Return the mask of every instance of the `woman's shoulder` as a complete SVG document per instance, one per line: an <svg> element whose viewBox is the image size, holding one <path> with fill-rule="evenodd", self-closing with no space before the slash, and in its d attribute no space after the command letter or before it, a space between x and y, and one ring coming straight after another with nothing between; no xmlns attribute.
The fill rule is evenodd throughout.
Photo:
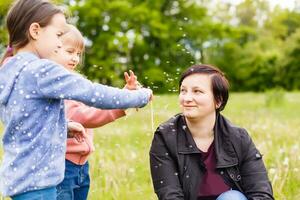
<svg viewBox="0 0 300 200"><path fill-rule="evenodd" d="M237 143L235 142L243 143L251 139L249 133L248 135L248 131L244 128L233 123L228 119L225 117L221 115L220 114L219 125L223 130L224 134L227 135L232 142Z"/></svg>

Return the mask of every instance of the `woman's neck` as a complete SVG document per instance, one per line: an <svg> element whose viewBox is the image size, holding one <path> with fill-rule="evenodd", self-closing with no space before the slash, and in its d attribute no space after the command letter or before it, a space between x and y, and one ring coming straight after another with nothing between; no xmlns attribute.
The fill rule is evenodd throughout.
<svg viewBox="0 0 300 200"><path fill-rule="evenodd" d="M199 119L191 119L185 118L186 120L187 125L193 137L193 138L206 139L211 138L214 136L213 131L216 119L216 113L214 112L209 115Z"/></svg>

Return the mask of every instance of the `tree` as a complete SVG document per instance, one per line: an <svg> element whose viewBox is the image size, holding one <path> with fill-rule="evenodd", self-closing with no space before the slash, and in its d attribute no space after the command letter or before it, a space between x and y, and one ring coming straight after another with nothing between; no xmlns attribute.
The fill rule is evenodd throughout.
<svg viewBox="0 0 300 200"><path fill-rule="evenodd" d="M299 60L300 53L300 28L298 28L287 40L284 47L284 57L282 57L281 62L281 66L279 70L278 71L278 78L279 76L278 82L280 82L283 87L289 90L299 90L300 88L300 58Z"/></svg>
<svg viewBox="0 0 300 200"><path fill-rule="evenodd" d="M213 37L211 29L217 29L208 16L204 7L195 3L183 0L177 1L144 1L132 0L122 1L90 0L88 1L77 1L71 7L73 18L79 28L87 39L88 43L85 60L87 64L82 70L86 75L103 83L118 85L122 84L122 72L129 68L133 69L142 80L142 82L157 91L175 91L177 88L177 83L178 73L184 68L196 62L205 60L204 44Z"/></svg>
<svg viewBox="0 0 300 200"><path fill-rule="evenodd" d="M5 18L9 7L12 2L12 0L9 0L5 1L0 1L0 36L1 40L0 45L0 56L5 50L6 46L8 42L8 38L7 31L5 27Z"/></svg>

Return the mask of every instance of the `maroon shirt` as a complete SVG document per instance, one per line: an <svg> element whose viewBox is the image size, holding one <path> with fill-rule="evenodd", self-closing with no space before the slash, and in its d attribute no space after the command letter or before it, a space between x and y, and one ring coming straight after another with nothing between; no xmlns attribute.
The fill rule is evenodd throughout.
<svg viewBox="0 0 300 200"><path fill-rule="evenodd" d="M198 200L214 200L222 193L226 191L230 190L230 186L226 185L222 177L218 173L216 170L216 160L214 142L210 145L210 146L207 152L202 152L201 150L202 160L206 167L206 171L202 179L202 181L199 188L198 196Z"/></svg>

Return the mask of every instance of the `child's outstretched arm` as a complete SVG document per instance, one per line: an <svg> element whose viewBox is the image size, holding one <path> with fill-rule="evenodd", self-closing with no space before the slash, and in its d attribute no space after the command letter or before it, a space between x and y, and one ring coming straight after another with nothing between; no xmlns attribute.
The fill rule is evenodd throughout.
<svg viewBox="0 0 300 200"><path fill-rule="evenodd" d="M117 119L126 115L125 111L120 109L108 110L103 110L87 106L82 103L75 101L70 100L66 100L65 102L66 108L67 118L74 121L78 122L84 126L86 128L95 128L100 127L106 124L114 121ZM129 70L129 74L126 72L124 72L124 76L126 83L125 87L123 87L127 89L134 90L139 89L141 86L137 80L137 76L135 75L133 71Z"/></svg>
<svg viewBox="0 0 300 200"><path fill-rule="evenodd" d="M63 68L55 63L45 60L43 67L39 67L37 72L35 72L33 78L36 78L39 91L41 92L43 96L50 98L59 99L70 99L83 102L84 104L95 107L105 109L122 109L138 107L142 107L146 105L149 101L152 95L152 90L143 88L137 90L133 90L121 89L107 86L95 83L92 82L75 73L72 73Z"/></svg>

